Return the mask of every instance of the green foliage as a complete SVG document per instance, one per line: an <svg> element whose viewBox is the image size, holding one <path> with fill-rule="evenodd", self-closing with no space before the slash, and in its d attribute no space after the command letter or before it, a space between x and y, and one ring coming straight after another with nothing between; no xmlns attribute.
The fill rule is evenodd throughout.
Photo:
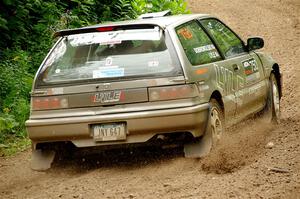
<svg viewBox="0 0 300 199"><path fill-rule="evenodd" d="M113 15L115 20L116 19L123 20L127 20L138 17L137 16L137 14L131 4L130 0L118 0L115 5L116 12Z"/></svg>
<svg viewBox="0 0 300 199"><path fill-rule="evenodd" d="M0 3L0 99L0 153L2 145L13 146L18 145L15 143L29 143L21 140L26 136L25 127L25 122L29 117L30 92L34 75L42 61L53 44L53 35L57 30L70 28L74 28L109 21L123 20L132 19L143 13L150 12L155 12L170 9L173 14L188 13L185 0L103 0L99 1L95 0L63 0L59 1L53 0L2 0Z"/></svg>
<svg viewBox="0 0 300 199"><path fill-rule="evenodd" d="M158 12L166 10L171 10L172 15L181 14L187 14L191 12L187 9L187 3L183 0L135 0L133 1L132 2L132 6L135 11L136 11L137 15L139 15L145 13L154 12Z"/></svg>
<svg viewBox="0 0 300 199"><path fill-rule="evenodd" d="M4 144L0 144L0 156L7 156L15 154L17 152L27 150L30 145L30 140L22 137L10 136L5 139L6 143Z"/></svg>
<svg viewBox="0 0 300 199"><path fill-rule="evenodd" d="M25 51L19 50L6 50L5 53L6 59L0 63L0 126L0 143L4 143L7 138L13 136L21 137L25 137L25 122L28 117L29 113L29 93L31 89L33 75L28 72L30 68L31 64L31 59Z"/></svg>

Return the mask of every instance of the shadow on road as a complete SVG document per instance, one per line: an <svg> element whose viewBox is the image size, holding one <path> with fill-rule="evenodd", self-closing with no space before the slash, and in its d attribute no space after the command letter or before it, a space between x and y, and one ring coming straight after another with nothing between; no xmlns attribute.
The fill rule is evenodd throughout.
<svg viewBox="0 0 300 199"><path fill-rule="evenodd" d="M67 169L76 172L83 172L101 168L116 168L125 169L123 168L131 169L148 166L146 165L160 164L161 162L171 160L178 157L183 157L183 147L168 148L164 149L160 147L150 146L145 147L139 147L123 148L113 149L102 151L97 152L89 153L78 151L71 155L70 156L66 155L62 156L58 155L54 162L51 170L54 171Z"/></svg>

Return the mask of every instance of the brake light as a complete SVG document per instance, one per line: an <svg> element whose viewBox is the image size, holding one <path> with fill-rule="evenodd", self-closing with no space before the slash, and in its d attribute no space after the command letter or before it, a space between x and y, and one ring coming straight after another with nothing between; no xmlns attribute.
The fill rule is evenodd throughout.
<svg viewBox="0 0 300 199"><path fill-rule="evenodd" d="M113 31L114 29L115 28L110 26L108 27L101 27L96 29L97 31L102 32Z"/></svg>
<svg viewBox="0 0 300 199"><path fill-rule="evenodd" d="M195 97L197 96L197 89L195 89L194 85L179 85L181 86L177 86L159 87L149 88L149 97L150 101L171 100L174 99L179 99Z"/></svg>
<svg viewBox="0 0 300 199"><path fill-rule="evenodd" d="M67 108L68 106L68 102L67 98L61 97L37 97L32 99L32 110L43 110L56 109Z"/></svg>

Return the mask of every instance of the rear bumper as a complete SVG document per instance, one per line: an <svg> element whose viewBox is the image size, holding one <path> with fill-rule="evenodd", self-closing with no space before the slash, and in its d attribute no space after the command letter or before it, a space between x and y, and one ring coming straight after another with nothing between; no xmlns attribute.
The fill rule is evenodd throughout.
<svg viewBox="0 0 300 199"><path fill-rule="evenodd" d="M205 132L208 115L209 103L187 107L167 109L120 113L109 114L88 116L63 117L61 118L37 119L30 119L25 122L29 137L34 143L64 141L71 141L78 147L83 147L104 145L123 144L146 142L147 141L157 134L177 132L190 132L196 137L200 136ZM125 122L127 126L127 136L126 140L121 141L95 142L93 139L91 129L91 124L108 123L112 122Z"/></svg>

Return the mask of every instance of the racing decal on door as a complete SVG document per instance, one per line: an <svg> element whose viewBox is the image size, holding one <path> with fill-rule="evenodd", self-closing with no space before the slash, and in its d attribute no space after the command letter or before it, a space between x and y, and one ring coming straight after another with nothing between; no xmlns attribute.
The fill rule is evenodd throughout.
<svg viewBox="0 0 300 199"><path fill-rule="evenodd" d="M245 73L247 76L252 74L258 72L258 69L257 64L254 58L249 59L244 61L242 61L243 68L244 66Z"/></svg>
<svg viewBox="0 0 300 199"><path fill-rule="evenodd" d="M216 81L219 88L220 88L227 94L234 92L244 87L244 78L241 76L235 73L234 73L226 68L221 66L219 66L216 64L214 64L214 67L216 75Z"/></svg>
<svg viewBox="0 0 300 199"><path fill-rule="evenodd" d="M249 58L251 59L248 59L244 61L242 61L242 65L244 68L244 72L246 76L246 81L249 82L254 81L260 78L260 76L257 64L255 59L253 58Z"/></svg>
<svg viewBox="0 0 300 199"><path fill-rule="evenodd" d="M214 64L214 68L216 73L216 82L218 86L224 93L224 94L229 96L234 93L235 97L235 100L233 97L231 100L236 102L238 106L241 106L243 104L242 93L241 89L244 88L245 84L245 80L244 80L243 76L239 75L224 67Z"/></svg>

